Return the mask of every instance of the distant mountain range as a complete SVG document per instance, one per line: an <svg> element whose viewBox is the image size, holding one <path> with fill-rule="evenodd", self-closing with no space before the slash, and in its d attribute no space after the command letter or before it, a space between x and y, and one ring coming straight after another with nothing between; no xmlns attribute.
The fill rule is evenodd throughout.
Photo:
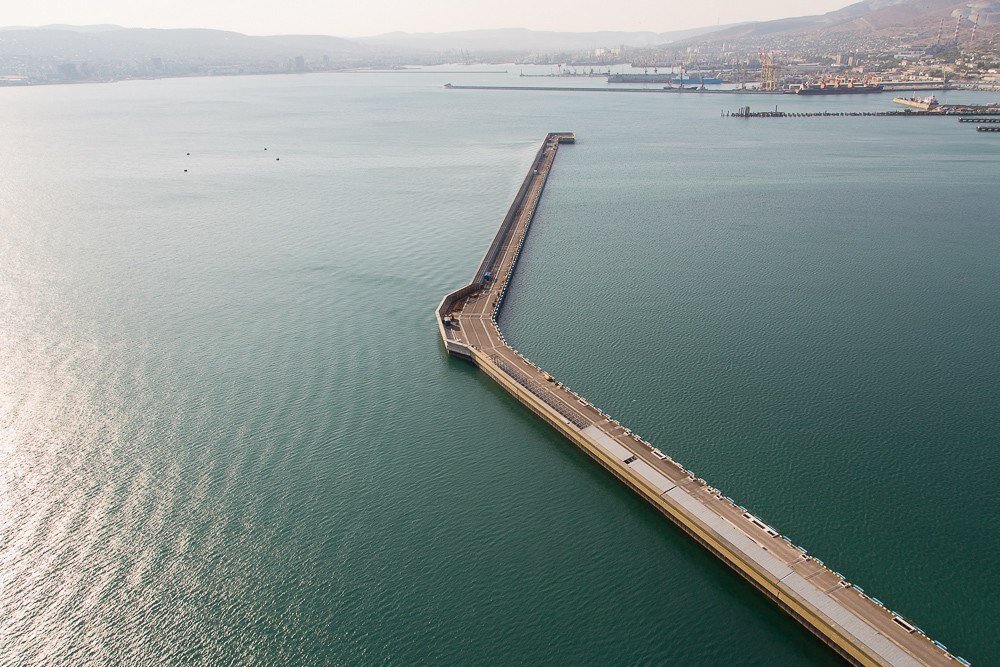
<svg viewBox="0 0 1000 667"><path fill-rule="evenodd" d="M598 47L616 47L622 45L638 48L651 47L720 30L732 26L714 26L666 32L627 32L623 31L567 32L540 31L517 28L486 30L476 30L441 33L409 33L397 32L357 39L360 43L403 51L438 52L456 51L497 52L530 52L543 53L591 50Z"/></svg>
<svg viewBox="0 0 1000 667"><path fill-rule="evenodd" d="M532 53L577 53L601 47L626 46L636 48L663 46L680 49L690 45L710 43L777 48L809 45L842 47L853 40L860 45L875 38L932 42L944 22L943 37L950 41L956 20L967 34L977 16L979 36L984 40L1000 35L1000 0L865 0L827 14L669 32L556 32L521 29L477 30L442 33L393 33L354 39L317 35L250 36L230 31L202 29L137 29L112 25L20 27L0 28L0 69L15 69L28 60L55 62L139 62L157 59L201 67L222 64L284 63L301 56L307 61L350 64L408 62L469 54L513 58Z"/></svg>
<svg viewBox="0 0 1000 667"><path fill-rule="evenodd" d="M648 47L718 30L720 26L669 32L618 32L610 31L583 33L536 31L518 28L437 33L392 33L356 39L317 35L250 36L235 32L206 29L144 29L105 25L84 26L51 25L39 27L0 27L0 57L24 57L84 61L139 60L155 57L176 60L204 59L220 62L238 62L278 61L300 56L311 58L328 56L336 60L363 58L367 56L392 54L403 56L456 53L525 54L587 51L599 47Z"/></svg>
<svg viewBox="0 0 1000 667"><path fill-rule="evenodd" d="M811 40L819 43L826 39L877 37L934 40L943 24L943 38L950 39L957 21L960 28L968 30L978 15L978 34L986 38L1000 33L1000 1L986 0L959 2L955 0L865 0L825 14L742 24L700 35L693 39L682 40L682 44L703 43L772 42L774 46L791 41L803 42Z"/></svg>
<svg viewBox="0 0 1000 667"><path fill-rule="evenodd" d="M19 30L62 30L76 32L101 32L125 29L121 26L110 24L104 24L79 26L64 24L52 24L48 25L34 27L32 26L12 26L0 27L0 32L4 31Z"/></svg>
<svg viewBox="0 0 1000 667"><path fill-rule="evenodd" d="M0 28L0 57L50 58L74 61L106 61L141 60L153 57L181 60L204 59L222 62L238 62L282 60L298 56L321 57L365 56L374 50L369 46L337 37L299 35L256 37L228 31L200 29L137 29L114 26L49 26L40 28Z"/></svg>

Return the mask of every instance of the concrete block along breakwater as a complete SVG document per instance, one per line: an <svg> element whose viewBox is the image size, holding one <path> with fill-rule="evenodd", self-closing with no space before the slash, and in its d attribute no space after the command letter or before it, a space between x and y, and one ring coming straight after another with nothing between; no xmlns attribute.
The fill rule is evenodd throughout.
<svg viewBox="0 0 1000 667"><path fill-rule="evenodd" d="M786 537L777 530L536 365L507 343L498 325L498 315L560 145L575 143L574 133L556 132L547 134L470 283L443 297L434 314L444 348L452 355L471 361L506 391L678 526L682 531L733 570L844 659L854 665L969 665L900 614L892 611Z"/></svg>

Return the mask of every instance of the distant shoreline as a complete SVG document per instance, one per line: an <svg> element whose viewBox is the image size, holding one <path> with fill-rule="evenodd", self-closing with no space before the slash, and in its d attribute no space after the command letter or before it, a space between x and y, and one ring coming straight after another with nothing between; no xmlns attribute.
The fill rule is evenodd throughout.
<svg viewBox="0 0 1000 667"><path fill-rule="evenodd" d="M349 69L284 72L239 72L219 74L205 73L152 76L140 76L117 79L85 79L69 81L55 81L0 83L0 89L20 89L47 86L120 83L130 81L150 81L168 79L186 79L329 74L479 74L489 75L510 74L509 70L433 70L406 68L400 69L375 69L347 68ZM610 87L603 88L589 87L525 86L462 85L448 83L444 87L455 90L538 91L551 92L610 92L678 94L691 93L757 95L780 95L788 93L743 89L642 88ZM947 90L961 90L985 92L1000 92L1000 85L972 82L954 82L944 86L891 87L891 92L913 92Z"/></svg>
<svg viewBox="0 0 1000 667"><path fill-rule="evenodd" d="M316 72L304 72L307 73L371 73L379 74L383 73L388 74L404 73L409 74L508 74L509 70L473 70L469 71L457 70L426 70L404 69L399 70L387 69L374 69L370 70L362 69L349 69L343 70Z"/></svg>
<svg viewBox="0 0 1000 667"><path fill-rule="evenodd" d="M534 91L557 92L609 92L673 94L739 94L762 95L780 95L785 93L781 91L773 92L755 90L735 89L714 89L670 88L663 87L657 88L592 87L550 86L495 86L473 85L456 85L448 83L444 87L450 90L482 90L505 91Z"/></svg>
<svg viewBox="0 0 1000 667"><path fill-rule="evenodd" d="M634 88L612 87L599 88L595 87L526 86L458 85L447 83L444 87L450 90L530 91L557 92L611 92L668 94L724 94L747 95L765 95L772 96L795 95L793 91L782 90L774 91L766 91L750 89L730 88L723 89L666 87L656 88ZM928 86L908 87L902 86L887 88L884 92L888 93L897 92L931 91L952 90L957 89L954 85L945 86Z"/></svg>
<svg viewBox="0 0 1000 667"><path fill-rule="evenodd" d="M203 73L154 76L140 76L117 79L84 79L68 81L44 81L34 82L0 83L0 90L7 89L20 89L44 86L94 84L110 84L131 81L147 81L171 79L210 78L223 78L253 76L274 76L330 74L509 74L509 70L472 70L468 71L456 70L378 69L369 70L356 68L339 70L324 70L285 72L240 72L221 74Z"/></svg>

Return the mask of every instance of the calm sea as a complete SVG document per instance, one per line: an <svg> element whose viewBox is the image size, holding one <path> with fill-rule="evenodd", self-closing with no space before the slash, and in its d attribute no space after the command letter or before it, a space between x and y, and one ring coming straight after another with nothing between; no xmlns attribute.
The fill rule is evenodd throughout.
<svg viewBox="0 0 1000 667"><path fill-rule="evenodd" d="M470 366L445 357L431 315L442 293L467 282L547 130L575 130L579 143L561 150L503 317L508 336L524 353L964 657L981 664L999 663L997 525L1000 406L1000 138L948 119L721 119L720 110L767 103L722 96L447 91L443 83L581 84L501 74L346 74L149 81L0 90L0 663L7 665L150 664L837 664L827 649ZM852 99L780 99L786 110L887 109L890 95ZM990 94L954 93L945 100L992 100Z"/></svg>

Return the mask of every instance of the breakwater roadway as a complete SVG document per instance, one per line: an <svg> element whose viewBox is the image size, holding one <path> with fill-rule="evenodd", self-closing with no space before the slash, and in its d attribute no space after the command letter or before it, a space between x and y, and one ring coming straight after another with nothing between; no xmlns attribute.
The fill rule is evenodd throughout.
<svg viewBox="0 0 1000 667"><path fill-rule="evenodd" d="M506 342L497 324L499 311L560 144L576 142L573 133L549 133L545 139L470 284L444 296L435 313L440 336L449 353L471 361L508 392L676 524L684 532L725 563L847 661L859 665L929 665L970 664L924 634L916 625L894 612L780 534L775 529L529 361Z"/></svg>

